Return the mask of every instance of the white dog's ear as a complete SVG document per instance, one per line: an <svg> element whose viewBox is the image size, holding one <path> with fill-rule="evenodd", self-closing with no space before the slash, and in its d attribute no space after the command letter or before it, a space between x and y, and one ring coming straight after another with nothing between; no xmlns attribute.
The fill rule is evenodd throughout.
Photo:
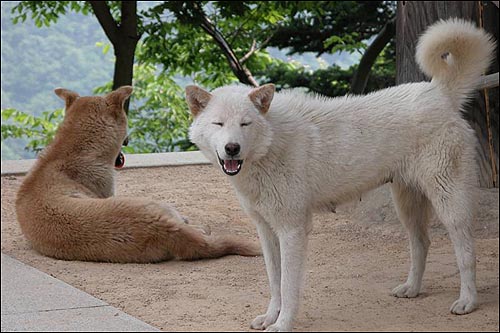
<svg viewBox="0 0 500 333"><path fill-rule="evenodd" d="M71 106L76 99L80 97L79 94L70 90L62 88L56 88L54 91L56 95L65 101L65 105L66 111Z"/></svg>
<svg viewBox="0 0 500 333"><path fill-rule="evenodd" d="M190 85L185 88L186 93L186 97L187 103L194 117L195 117L205 108L212 97L212 95L203 89L193 85Z"/></svg>
<svg viewBox="0 0 500 333"><path fill-rule="evenodd" d="M275 84L267 84L260 87L253 89L248 95L250 99L257 109L263 114L267 112L269 108L273 98L275 90Z"/></svg>

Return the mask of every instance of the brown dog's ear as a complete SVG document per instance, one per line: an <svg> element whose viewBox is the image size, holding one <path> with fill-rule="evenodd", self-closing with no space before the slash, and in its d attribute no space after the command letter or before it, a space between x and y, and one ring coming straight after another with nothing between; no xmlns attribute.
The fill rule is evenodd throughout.
<svg viewBox="0 0 500 333"><path fill-rule="evenodd" d="M131 86L123 86L108 94L105 98L111 102L111 103L123 106L126 100L129 98L133 91L133 87Z"/></svg>
<svg viewBox="0 0 500 333"><path fill-rule="evenodd" d="M274 95L275 89L275 84L267 84L260 87L253 89L248 95L250 99L256 108L263 114L264 114L268 111Z"/></svg>
<svg viewBox="0 0 500 333"><path fill-rule="evenodd" d="M194 117L196 117L208 104L212 96L211 94L201 88L193 85L190 85L185 88L186 93L186 97L187 103Z"/></svg>
<svg viewBox="0 0 500 333"><path fill-rule="evenodd" d="M56 88L54 91L56 95L65 101L65 106L66 110L68 110L75 100L80 97L77 93L67 89L61 88Z"/></svg>

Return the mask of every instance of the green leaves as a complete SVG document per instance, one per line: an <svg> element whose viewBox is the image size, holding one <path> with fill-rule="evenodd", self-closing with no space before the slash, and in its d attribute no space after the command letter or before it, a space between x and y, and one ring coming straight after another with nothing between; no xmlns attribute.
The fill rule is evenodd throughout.
<svg viewBox="0 0 500 333"><path fill-rule="evenodd" d="M319 55L323 53L333 53L340 50L352 52L364 49L364 41L378 33L387 21L395 16L395 2L387 1L321 1L309 2L299 1L297 2L286 2L285 6L290 8L291 12L277 29L269 45L281 48L291 47L291 53L315 52Z"/></svg>
<svg viewBox="0 0 500 333"><path fill-rule="evenodd" d="M185 78L177 77L169 72L160 70L155 64L149 63L134 64L134 78L133 83L134 91L131 97L128 116L129 144L123 149L127 153L146 153L189 150L196 149L188 139L188 128L191 121L187 106L184 97L184 90L181 86L188 84ZM111 91L112 81L94 90L94 94L103 94ZM137 50L138 56L144 51L140 43Z"/></svg>
<svg viewBox="0 0 500 333"><path fill-rule="evenodd" d="M207 2L196 1L187 3L173 2L165 2L143 12L146 24L144 26L143 53L136 56L139 61L162 64L163 70L174 75L189 76L196 82L206 87L211 88L239 81L231 69L227 59L212 37L207 34L203 28L204 20L199 13L203 13L206 17L226 39L235 55L239 59L243 58L251 49L255 41L257 49L268 39L273 32L274 27L284 19L287 13L278 2L233 2L229 1ZM258 52L254 52L245 64L251 72L256 68L261 68L270 62L266 50L262 49ZM169 19L157 20L161 16Z"/></svg>
<svg viewBox="0 0 500 333"><path fill-rule="evenodd" d="M329 49L331 53L342 51L346 51L350 53L366 49L367 46L365 42L359 39L359 35L356 31L349 34L345 34L341 37L336 35L334 35L326 39L323 43L325 49Z"/></svg>
<svg viewBox="0 0 500 333"><path fill-rule="evenodd" d="M220 47L203 28L203 19L208 19L224 37L237 59L244 59L244 65L260 83L273 82L280 88L301 87L330 96L342 95L347 92L356 67L344 70L334 64L312 71L299 63L281 61L270 56L267 46L289 49L291 53L314 52L318 54L341 51L362 52L366 47L366 41L377 33L387 20L394 16L394 3L383 1L317 1L313 2L299 1L162 1L147 3L138 2L138 31L142 38L136 50L133 82L134 90L129 111L130 145L125 151L141 153L194 149L187 136L190 117L184 98L183 86L194 83L210 89L238 81ZM38 150L48 143L62 117L62 111L45 112L38 118L13 109L3 109L2 139L10 137L31 137L27 149ZM68 12L78 12L85 15L92 14L91 6L85 1L21 1L11 9L13 23L21 23L31 18L37 27L50 26ZM377 62L377 67L371 73L368 90L388 84L394 74L393 49L391 45ZM65 65L65 75L76 81L82 81L91 77L90 72L85 73ZM121 22L121 1L108 1L112 16L117 22ZM96 95L111 91L112 81L95 89ZM99 42L95 46L101 47L104 55L109 54L110 44ZM69 38L76 39L81 35L80 29L73 29ZM38 69L53 66L58 63L47 62L33 67ZM84 57L76 51L73 58ZM96 86L103 81L92 79ZM47 80L57 84L60 79ZM61 49L62 54L74 53Z"/></svg>
<svg viewBox="0 0 500 333"><path fill-rule="evenodd" d="M2 123L1 126L1 137L2 141L8 138L29 138L29 141L25 149L31 151L37 152L41 150L52 141L58 126L62 120L64 115L63 109L58 109L54 111L44 111L40 117L36 117L18 110L8 108L1 110Z"/></svg>
<svg viewBox="0 0 500 333"><path fill-rule="evenodd" d="M98 47L102 48L102 52L104 56L105 55L108 53L111 46L111 44L102 42L97 42L94 44Z"/></svg>
<svg viewBox="0 0 500 333"><path fill-rule="evenodd" d="M20 21L24 23L29 13L31 18L37 27L47 26L48 27L53 23L57 22L60 16L66 14L68 9L77 12L81 12L85 15L89 13L90 5L85 1L20 1L17 5L12 8L11 12L13 15L12 22L16 24Z"/></svg>
<svg viewBox="0 0 500 333"><path fill-rule="evenodd" d="M184 97L184 91L175 79L166 72L159 72L152 64L140 64L134 66L134 91L129 111L129 146L125 149L128 153L177 151L189 149L193 146L188 139L188 128L191 121L187 106Z"/></svg>

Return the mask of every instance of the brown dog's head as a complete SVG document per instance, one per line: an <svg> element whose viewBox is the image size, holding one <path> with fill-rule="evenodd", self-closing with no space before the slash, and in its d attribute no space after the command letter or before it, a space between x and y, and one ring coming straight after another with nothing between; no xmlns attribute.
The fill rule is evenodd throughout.
<svg viewBox="0 0 500 333"><path fill-rule="evenodd" d="M115 164L121 156L121 146L127 142L127 117L123 107L125 102L131 94L133 89L131 86L124 86L104 96L89 96L81 97L75 92L61 88L54 89L56 94L65 101L66 110L64 120L57 133L52 146L57 146L58 153L84 158L85 160Z"/></svg>

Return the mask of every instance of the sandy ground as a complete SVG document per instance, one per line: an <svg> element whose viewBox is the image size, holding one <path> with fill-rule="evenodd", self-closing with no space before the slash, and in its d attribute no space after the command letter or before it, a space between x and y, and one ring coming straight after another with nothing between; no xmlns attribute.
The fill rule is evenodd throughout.
<svg viewBox="0 0 500 333"><path fill-rule="evenodd" d="M336 213L316 214L308 254L307 280L302 305L294 327L298 331L348 331L352 330L375 331L403 330L416 331L499 331L499 285L498 190L484 190L480 197L481 209L475 225L477 254L477 282L479 297L479 308L469 315L459 316L450 314L448 308L459 295L460 281L452 246L442 225L434 221L431 226L432 241L421 295L414 299L398 299L390 295L391 289L404 281L409 267L409 253L406 232L396 219L387 188L382 188L363 197L361 201L339 208ZM269 297L268 284L263 258L230 256L219 259L190 262L173 261L156 264L115 264L60 261L42 256L32 250L24 238L16 221L14 206L15 194L23 178L18 176L2 177L1 241L2 252L83 290L136 317L165 331L247 331L252 318L265 312ZM174 204L180 212L194 222L210 225L213 233L233 233L257 240L255 228L241 210L232 188L221 172L212 166L186 166L163 168L122 170L118 174L117 195L146 197Z"/></svg>

